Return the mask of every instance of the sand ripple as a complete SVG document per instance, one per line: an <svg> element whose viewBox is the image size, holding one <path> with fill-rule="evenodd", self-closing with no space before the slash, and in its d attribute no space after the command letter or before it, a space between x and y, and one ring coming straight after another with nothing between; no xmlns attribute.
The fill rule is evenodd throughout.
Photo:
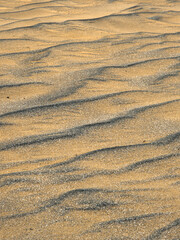
<svg viewBox="0 0 180 240"><path fill-rule="evenodd" d="M134 1L102 0L48 1L38 0L8 1L0 0L0 151L0 187L1 191L0 202L0 240L48 240L79 239L130 240L179 239L180 234L179 205L180 111L180 21L179 15L180 5L178 1L162 0L158 1L138 0Z"/></svg>

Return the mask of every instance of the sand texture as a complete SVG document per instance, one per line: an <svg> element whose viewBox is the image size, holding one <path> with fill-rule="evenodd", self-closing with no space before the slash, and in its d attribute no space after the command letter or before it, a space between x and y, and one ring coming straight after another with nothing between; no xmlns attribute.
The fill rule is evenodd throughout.
<svg viewBox="0 0 180 240"><path fill-rule="evenodd" d="M176 240L180 239L180 99L180 1L176 0L6 0L0 0L0 240Z"/></svg>

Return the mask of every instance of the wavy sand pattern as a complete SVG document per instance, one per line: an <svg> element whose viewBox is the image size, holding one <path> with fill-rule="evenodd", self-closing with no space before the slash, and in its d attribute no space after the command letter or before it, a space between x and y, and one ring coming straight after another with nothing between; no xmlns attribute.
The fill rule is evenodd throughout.
<svg viewBox="0 0 180 240"><path fill-rule="evenodd" d="M180 203L179 199L180 169L179 161L180 155L180 2L176 0L123 0L20 0L0 0L0 172L0 213L0 240L7 240L115 240L176 240L180 239Z"/></svg>

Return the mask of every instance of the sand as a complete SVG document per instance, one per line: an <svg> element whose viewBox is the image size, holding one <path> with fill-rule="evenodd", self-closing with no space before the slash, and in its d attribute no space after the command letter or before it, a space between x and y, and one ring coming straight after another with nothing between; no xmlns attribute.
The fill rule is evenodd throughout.
<svg viewBox="0 0 180 240"><path fill-rule="evenodd" d="M41 0L0 0L0 193L0 240L152 240L156 239L178 240L180 236L180 193L179 189L180 179L180 60L180 1L156 0L91 0L53 0L49 1Z"/></svg>

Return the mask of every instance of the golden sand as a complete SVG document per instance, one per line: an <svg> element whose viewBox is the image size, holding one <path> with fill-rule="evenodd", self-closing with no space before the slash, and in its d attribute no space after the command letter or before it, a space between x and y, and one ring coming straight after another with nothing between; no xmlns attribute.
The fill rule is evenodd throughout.
<svg viewBox="0 0 180 240"><path fill-rule="evenodd" d="M39 0L0 0L0 192L0 240L152 240L156 239L178 240L180 236L180 193L179 189L180 127L180 2L173 0L129 0L125 1L119 0L55 0L51 1Z"/></svg>

